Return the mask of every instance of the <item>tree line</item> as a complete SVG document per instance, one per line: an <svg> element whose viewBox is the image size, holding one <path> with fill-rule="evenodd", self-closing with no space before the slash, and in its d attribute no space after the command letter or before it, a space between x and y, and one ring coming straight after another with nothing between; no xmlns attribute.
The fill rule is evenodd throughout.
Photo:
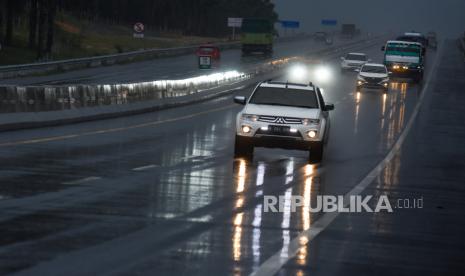
<svg viewBox="0 0 465 276"><path fill-rule="evenodd" d="M277 20L277 15L274 11L274 4L269 0L91 0L83 1L61 0L0 0L0 44L7 46L12 46L16 25L20 22L27 22L28 30L28 47L36 51L39 58L50 55L53 47L56 13L64 13L79 19L84 19L91 22L116 25L130 25L136 22L143 22L149 30L181 33L185 35L214 36L224 36L230 31L226 25L227 17L263 17Z"/></svg>
<svg viewBox="0 0 465 276"><path fill-rule="evenodd" d="M28 19L28 47L37 51L38 58L41 58L51 53L53 45L55 24L54 23L57 10L57 2L60 0L0 0L0 43L4 46L12 46L15 27L21 20Z"/></svg>

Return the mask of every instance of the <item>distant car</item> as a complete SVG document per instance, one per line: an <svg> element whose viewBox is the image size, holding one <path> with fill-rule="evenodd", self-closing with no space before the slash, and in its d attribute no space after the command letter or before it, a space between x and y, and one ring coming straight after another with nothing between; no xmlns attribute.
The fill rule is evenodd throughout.
<svg viewBox="0 0 465 276"><path fill-rule="evenodd" d="M325 32L319 31L321 32L315 32L314 36L314 40L317 41L326 42L327 37L327 33Z"/></svg>
<svg viewBox="0 0 465 276"><path fill-rule="evenodd" d="M215 60L219 60L221 57L220 51L219 47L210 44L200 45L196 52L196 55L199 56L210 56L211 58Z"/></svg>
<svg viewBox="0 0 465 276"><path fill-rule="evenodd" d="M329 111L334 109L334 105L325 103L320 88L312 84L302 84L267 81L259 84L252 93L249 100L242 96L236 96L233 101L246 106L238 113L236 123L235 156L249 158L253 156L254 147L263 147L305 150L310 151L309 161L318 162L322 160L323 154L323 148L329 137L329 130L330 124Z"/></svg>
<svg viewBox="0 0 465 276"><path fill-rule="evenodd" d="M325 41L325 44L328 45L332 45L333 43L333 38L330 36L328 36Z"/></svg>
<svg viewBox="0 0 465 276"><path fill-rule="evenodd" d="M341 57L341 70L342 72L350 70L353 71L356 69L358 69L363 65L369 61L369 60L366 55L367 54L361 53L348 53L345 57Z"/></svg>
<svg viewBox="0 0 465 276"><path fill-rule="evenodd" d="M357 77L357 89L366 88L380 88L386 91L388 90L389 78L389 73L385 65L381 64L371 63L366 63L360 68L359 73Z"/></svg>

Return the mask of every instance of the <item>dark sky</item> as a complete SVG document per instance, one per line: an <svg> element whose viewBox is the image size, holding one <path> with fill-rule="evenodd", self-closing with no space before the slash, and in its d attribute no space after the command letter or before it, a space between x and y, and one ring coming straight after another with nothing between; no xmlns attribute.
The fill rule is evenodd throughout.
<svg viewBox="0 0 465 276"><path fill-rule="evenodd" d="M371 32L392 30L398 32L409 31L413 30L425 32L432 30L436 31L441 37L456 37L462 34L465 30L465 0L272 0L276 5L276 9L281 19L300 20L302 31L311 32L327 28L320 25L321 19L336 19L341 23L355 23L361 27L362 31L369 31Z"/></svg>

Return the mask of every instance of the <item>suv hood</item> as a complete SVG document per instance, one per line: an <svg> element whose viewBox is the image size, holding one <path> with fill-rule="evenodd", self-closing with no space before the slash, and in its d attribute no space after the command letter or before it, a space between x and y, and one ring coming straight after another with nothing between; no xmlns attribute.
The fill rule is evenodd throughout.
<svg viewBox="0 0 465 276"><path fill-rule="evenodd" d="M367 62L366 61L354 60L345 59L343 60L347 63L359 64L363 64Z"/></svg>
<svg viewBox="0 0 465 276"><path fill-rule="evenodd" d="M361 72L358 74L362 77L379 78L388 78L388 74L378 73L371 73L365 72Z"/></svg>
<svg viewBox="0 0 465 276"><path fill-rule="evenodd" d="M292 107L285 106L265 105L249 104L243 109L243 113L257 115L275 116L288 117L301 118L318 119L320 115L320 109L316 108L312 109L308 108Z"/></svg>

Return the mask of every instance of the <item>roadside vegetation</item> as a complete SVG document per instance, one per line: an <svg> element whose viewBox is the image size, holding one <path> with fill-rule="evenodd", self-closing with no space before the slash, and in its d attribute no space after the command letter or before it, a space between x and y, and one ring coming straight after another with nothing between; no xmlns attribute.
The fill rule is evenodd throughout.
<svg viewBox="0 0 465 276"><path fill-rule="evenodd" d="M162 48L228 40L230 31L226 25L228 17L267 17L278 18L274 12L274 5L268 0L239 0L235 1L215 0L121 0L117 1L107 0L74 1L58 0L0 0L0 43L2 47L0 51L0 65L15 64L110 54L150 48ZM137 22L142 22L145 26L144 38L134 38L132 26Z"/></svg>

